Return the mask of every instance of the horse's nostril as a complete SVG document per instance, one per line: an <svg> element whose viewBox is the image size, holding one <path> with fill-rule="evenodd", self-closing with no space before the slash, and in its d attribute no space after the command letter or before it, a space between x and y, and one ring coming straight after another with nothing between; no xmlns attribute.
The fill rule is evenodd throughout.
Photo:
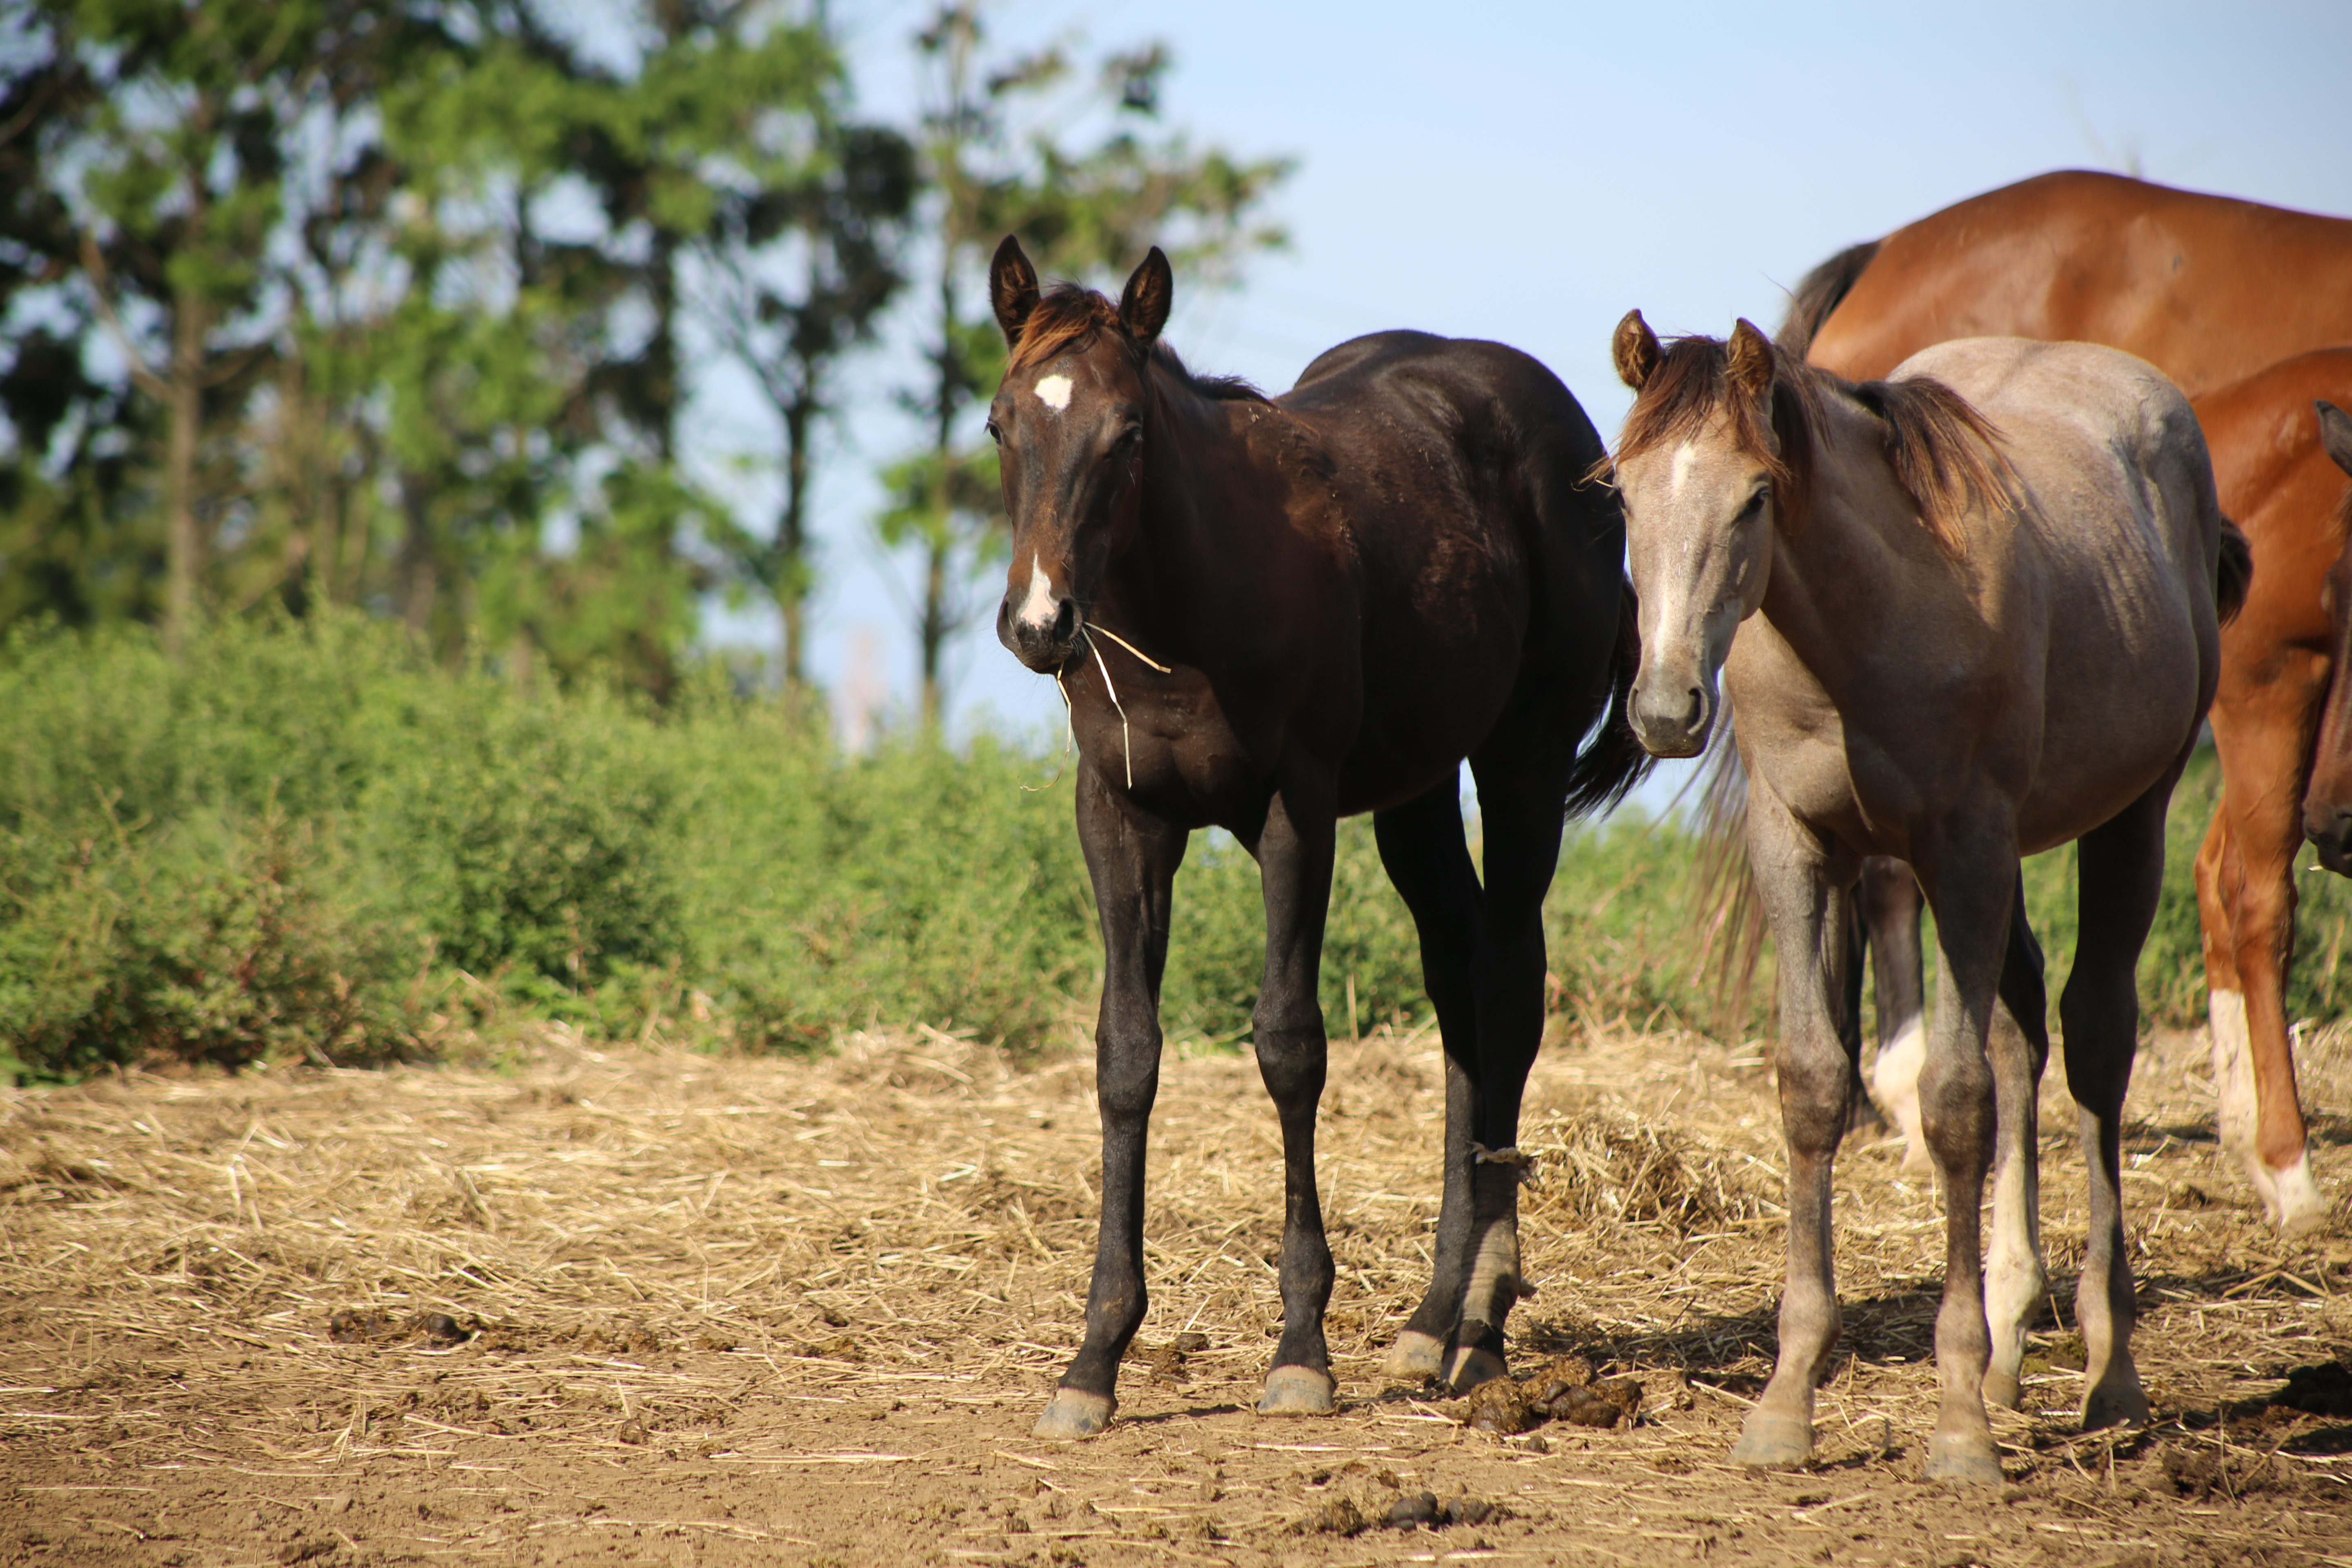
<svg viewBox="0 0 2352 1568"><path fill-rule="evenodd" d="M1066 598L1060 605L1054 623L1052 635L1055 642L1066 641L1075 635L1077 611L1075 600Z"/></svg>
<svg viewBox="0 0 2352 1568"><path fill-rule="evenodd" d="M1685 723L1687 729L1696 729L1706 716L1706 699L1701 689L1694 688L1689 689L1689 703Z"/></svg>

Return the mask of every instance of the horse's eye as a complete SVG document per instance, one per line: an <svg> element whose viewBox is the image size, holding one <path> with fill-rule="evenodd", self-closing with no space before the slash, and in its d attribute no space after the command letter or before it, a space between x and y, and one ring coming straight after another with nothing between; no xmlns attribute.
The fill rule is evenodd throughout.
<svg viewBox="0 0 2352 1568"><path fill-rule="evenodd" d="M1769 490L1759 489L1753 492L1739 515L1742 521L1752 520L1760 514L1764 505L1769 497Z"/></svg>
<svg viewBox="0 0 2352 1568"><path fill-rule="evenodd" d="M1003 442L1003 434L997 423L992 419L986 423L986 432L992 442L1000 446Z"/></svg>
<svg viewBox="0 0 2352 1568"><path fill-rule="evenodd" d="M1133 446L1142 436L1142 428L1139 424L1131 424L1123 428L1114 442L1113 450L1122 451Z"/></svg>

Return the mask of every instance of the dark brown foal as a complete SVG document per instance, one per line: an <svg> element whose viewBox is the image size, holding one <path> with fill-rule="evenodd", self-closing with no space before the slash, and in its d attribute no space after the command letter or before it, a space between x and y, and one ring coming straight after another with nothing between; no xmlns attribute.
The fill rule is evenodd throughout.
<svg viewBox="0 0 2352 1568"><path fill-rule="evenodd" d="M1391 1362L1392 1373L1446 1375L1460 1388L1502 1372L1506 1316L1522 1292L1517 1239L1517 1117L1540 1031L1544 955L1539 908L1556 861L1564 813L1618 798L1645 767L1622 710L1634 662L1615 498L1582 478L1601 449L1590 422L1555 376L1512 349L1402 331L1360 338L1322 355L1276 401L1235 382L1194 377L1159 340L1171 302L1171 273L1155 248L1118 302L1068 285L1043 294L1020 247L1008 237L992 267L992 300L1013 356L991 410L1013 545L999 637L1030 668L1062 682L1081 757L1076 807L1106 948L1097 1039L1104 1205L1083 1343L1037 1425L1042 1436L1084 1437L1112 1418L1118 1363L1145 1315L1143 1157L1162 1040L1158 1016L1173 879L1193 828L1223 826L1260 862L1266 924L1265 977L1254 1014L1256 1058L1284 1132L1286 1208L1279 1270L1284 1324L1259 1410L1308 1415L1336 1408L1322 1318L1334 1279L1318 1199L1313 1143L1327 1057L1318 973L1339 817L1371 810L1385 866L1416 920L1447 1058L1447 1119L1434 1278ZM1483 886L1464 839L1457 774L1466 757L1477 784L1486 851Z"/></svg>

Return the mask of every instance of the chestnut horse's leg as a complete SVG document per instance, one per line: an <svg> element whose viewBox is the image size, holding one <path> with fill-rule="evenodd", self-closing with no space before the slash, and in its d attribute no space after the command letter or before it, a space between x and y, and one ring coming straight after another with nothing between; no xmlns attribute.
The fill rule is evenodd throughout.
<svg viewBox="0 0 2352 1568"><path fill-rule="evenodd" d="M1116 1410L1116 1378L1120 1360L1141 1322L1147 1303L1141 1257L1146 1136L1156 1091L1161 1037L1157 1010L1168 945L1172 879L1185 852L1188 835L1111 792L1091 769L1080 769L1076 791L1076 822L1090 873L1105 947L1105 978L1097 1025L1097 1099L1102 1128L1102 1211L1083 1343L1035 1426L1037 1436L1078 1439L1103 1429Z"/></svg>
<svg viewBox="0 0 2352 1568"><path fill-rule="evenodd" d="M2294 952L2294 861L2302 843L2301 797L2325 684L2288 677L2255 689L2242 672L2233 671L2210 715L2225 787L2197 868L2207 968L2219 1128L2224 1149L2242 1163L2270 1220L2292 1237L2324 1222L2326 1208L2311 1179L2284 1004Z"/></svg>
<svg viewBox="0 0 2352 1568"><path fill-rule="evenodd" d="M1948 824L1943 841L1918 868L1936 916L1942 973L1927 1062L1919 1080L1923 1131L1943 1182L1947 1213L1945 1281L1935 1335L1940 1395L1937 1419L1929 1439L1926 1477L1956 1483L1998 1485L2002 1479L1983 1401L1991 1348L1986 1308L1980 1204L1996 1140L1995 1072L2012 1073L2024 1053L1990 1050L2020 875L2011 814L1998 808ZM2015 1085L2004 1085L2004 1101L2021 1091Z"/></svg>
<svg viewBox="0 0 2352 1568"><path fill-rule="evenodd" d="M2028 1326L2047 1285L2039 1224L2038 1092L2049 1055L2043 958L2028 923L2021 875L2011 910L2008 944L1988 1047L1995 1084L1997 1128L1993 1171L1992 1228L1986 1266L1986 1306L1990 1351L1982 1389L1985 1401L2015 1409L2021 1403L2020 1375Z"/></svg>
<svg viewBox="0 0 2352 1568"><path fill-rule="evenodd" d="M1323 1318L1334 1280L1334 1267L1324 1232L1315 1167L1315 1140L1319 1097L1326 1080L1328 1043L1318 997L1319 963L1334 859L1335 819L1328 791L1292 779L1272 801L1257 844L1266 928L1265 970L1253 1020L1255 1052L1263 1080L1275 1103L1283 1134L1286 1202L1279 1273L1285 1323L1258 1410L1270 1415L1326 1415L1336 1408Z"/></svg>
<svg viewBox="0 0 2352 1568"><path fill-rule="evenodd" d="M2124 1237L2119 1175L2121 1119L2136 1047L2137 1019L2137 962L2158 906L2163 874L2165 811L2186 753L2156 786L2079 842L2079 938L2074 966L2060 1002L2062 1030L2070 1088L2076 1100L2088 1188L2088 1235L2075 1304L2086 1355L2083 1421L2085 1428L2147 1420L2149 1407L2128 1346L2137 1304Z"/></svg>
<svg viewBox="0 0 2352 1568"><path fill-rule="evenodd" d="M1779 1090L1789 1158L1787 1262L1775 1371L1730 1454L1735 1463L1780 1468L1802 1465L1811 1457L1814 1390L1839 1336L1842 1321L1835 1289L1831 1226L1832 1174L1857 1069L1838 1013L1847 991L1841 970L1853 955L1844 925L1853 911L1842 881L1856 875L1851 859L1839 866L1821 841L1762 788L1750 783L1748 826L1749 851L1780 959L1780 1042L1778 1058Z"/></svg>
<svg viewBox="0 0 2352 1568"><path fill-rule="evenodd" d="M1393 1380L1416 1381L1441 1375L1460 1312L1469 1265L1473 1121L1477 1101L1477 1015L1471 979L1484 900L1465 837L1458 769L1421 796L1374 816L1375 833L1384 868L1415 922L1420 937L1425 990L1437 1015L1445 1059L1445 1125L1442 1155L1443 1184L1431 1283L1387 1357L1383 1374Z"/></svg>

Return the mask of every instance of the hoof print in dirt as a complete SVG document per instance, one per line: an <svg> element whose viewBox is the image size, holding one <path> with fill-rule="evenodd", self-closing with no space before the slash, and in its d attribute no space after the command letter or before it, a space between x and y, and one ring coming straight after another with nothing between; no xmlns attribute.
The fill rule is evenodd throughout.
<svg viewBox="0 0 2352 1568"><path fill-rule="evenodd" d="M1506 1436L1528 1431L1549 1420L1601 1428L1633 1425L1643 1400L1643 1384L1631 1378L1596 1379L1591 1364L1581 1357L1567 1355L1522 1379L1495 1379L1480 1385L1468 1395L1465 1424L1476 1430Z"/></svg>
<svg viewBox="0 0 2352 1568"><path fill-rule="evenodd" d="M1297 1521L1293 1528L1298 1534L1328 1534L1349 1538L1360 1533L1372 1523L1354 1500L1344 1496L1336 1498Z"/></svg>
<svg viewBox="0 0 2352 1568"><path fill-rule="evenodd" d="M1423 1491L1397 1498L1387 1511L1386 1521L1391 1528L1409 1531L1424 1527L1435 1530L1459 1525L1479 1525L1507 1517L1501 1505L1465 1495L1441 1503L1433 1491Z"/></svg>
<svg viewBox="0 0 2352 1568"><path fill-rule="evenodd" d="M1170 1342L1147 1351L1139 1344L1129 1349L1127 1359L1145 1365L1154 1382L1182 1383L1189 1380L1188 1358L1209 1350L1210 1342L1206 1335L1196 1331L1187 1331L1179 1334Z"/></svg>
<svg viewBox="0 0 2352 1568"><path fill-rule="evenodd" d="M360 1310L340 1309L329 1317L328 1338L335 1343L389 1345L418 1341L437 1348L448 1348L469 1342L478 1331L462 1324L447 1314L436 1312L396 1316L381 1309Z"/></svg>
<svg viewBox="0 0 2352 1568"><path fill-rule="evenodd" d="M2280 1488L2284 1482L2276 1461L2270 1454L2237 1449L2208 1449L2174 1447L2166 1449L2159 1459L2163 1472L2176 1492L2189 1499L2235 1499Z"/></svg>

